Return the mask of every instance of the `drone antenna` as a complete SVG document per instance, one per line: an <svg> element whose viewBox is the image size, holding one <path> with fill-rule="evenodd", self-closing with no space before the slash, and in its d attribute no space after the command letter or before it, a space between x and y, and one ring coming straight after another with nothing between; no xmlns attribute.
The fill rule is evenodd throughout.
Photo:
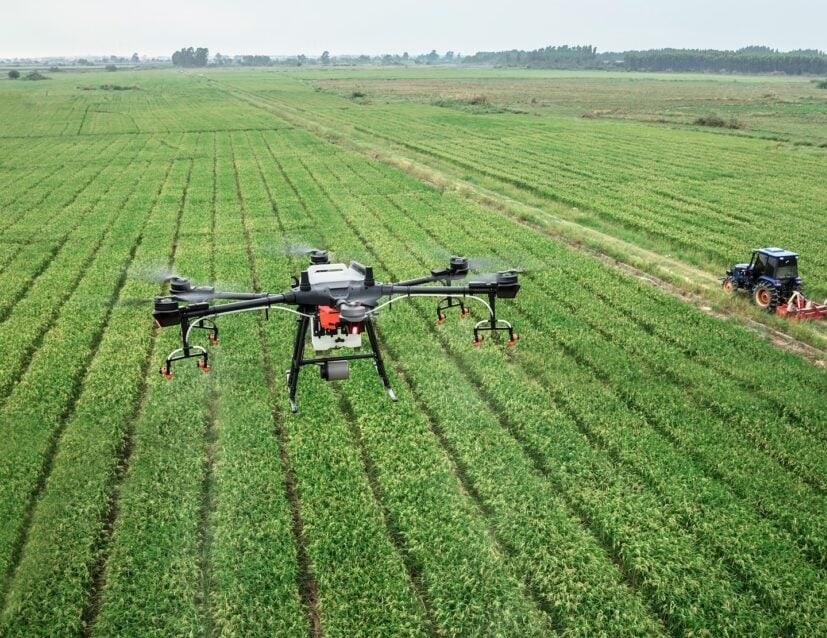
<svg viewBox="0 0 827 638"><path fill-rule="evenodd" d="M306 271L301 271L300 276L300 291L311 291L311 286L309 278L308 271L304 270Z"/></svg>

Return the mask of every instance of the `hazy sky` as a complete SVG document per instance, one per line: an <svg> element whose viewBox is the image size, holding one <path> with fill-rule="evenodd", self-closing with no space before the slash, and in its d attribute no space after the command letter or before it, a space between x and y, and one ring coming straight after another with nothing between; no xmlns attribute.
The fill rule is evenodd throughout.
<svg viewBox="0 0 827 638"><path fill-rule="evenodd" d="M734 48L750 44L764 44L781 49L802 48L827 49L827 0L636 0L621 2L606 0L441 0L405 0L398 2L378 0L294 0L287 2L248 0L111 0L105 3L82 0L0 0L0 57L101 54L167 55L180 46L207 46L212 53L317 54L328 48L334 55L343 53L426 52L434 48L441 52L450 49L467 54L480 50L541 47L550 44L594 44L600 51L661 47Z"/></svg>

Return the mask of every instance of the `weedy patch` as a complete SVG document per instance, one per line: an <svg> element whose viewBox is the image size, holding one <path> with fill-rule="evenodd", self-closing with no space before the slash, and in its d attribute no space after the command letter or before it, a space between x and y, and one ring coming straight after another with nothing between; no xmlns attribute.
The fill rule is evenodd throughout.
<svg viewBox="0 0 827 638"><path fill-rule="evenodd" d="M744 128L744 125L735 118L726 119L717 115L705 115L697 118L692 122L696 125L716 128L737 129Z"/></svg>

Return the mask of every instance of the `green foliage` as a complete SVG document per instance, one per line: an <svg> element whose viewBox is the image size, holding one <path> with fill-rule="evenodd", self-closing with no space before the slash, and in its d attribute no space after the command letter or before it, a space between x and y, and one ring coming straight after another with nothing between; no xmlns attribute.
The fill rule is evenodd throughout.
<svg viewBox="0 0 827 638"><path fill-rule="evenodd" d="M186 47L174 52L171 57L172 65L183 67L203 67L207 66L208 60L208 49L200 47L196 49L192 47Z"/></svg>
<svg viewBox="0 0 827 638"><path fill-rule="evenodd" d="M739 129L744 126L734 118L728 119L728 120L714 114L712 115L707 115L696 118L693 123L696 125L717 128Z"/></svg>
<svg viewBox="0 0 827 638"><path fill-rule="evenodd" d="M493 52L478 52L461 60L466 64L491 64L507 66L516 66L536 68L577 68L594 66L597 61L597 48L591 45L579 46L564 46L550 46L530 51L516 50Z"/></svg>
<svg viewBox="0 0 827 638"><path fill-rule="evenodd" d="M88 86L78 87L82 90L88 91L92 90L119 91L138 90L141 88L136 85L129 85L107 84L103 84L96 86Z"/></svg>
<svg viewBox="0 0 827 638"><path fill-rule="evenodd" d="M21 78L22 80L35 81L47 80L52 79L47 76L42 74L35 70L36 71L31 71Z"/></svg>
<svg viewBox="0 0 827 638"><path fill-rule="evenodd" d="M598 53L596 48L590 45L580 46L547 46L530 51L516 50L489 52L478 52L461 60L471 64L490 64L500 66L539 68L619 68L635 71L761 73L809 74L822 73L827 69L827 54L819 50L796 50L784 52L761 46L753 46L735 50L709 50L665 48L641 51L605 52Z"/></svg>
<svg viewBox="0 0 827 638"><path fill-rule="evenodd" d="M550 211L705 265L739 255L763 233L810 248L821 238L821 152L706 131L567 117L479 116L426 104L373 102L353 109L346 84L339 96L316 90L293 75L224 70L206 75L147 71L139 90L110 95L81 92L65 77L49 85L49 100L21 102L19 86L0 91L7 174L0 179L0 384L0 635L485 636L825 635L827 442L823 428L827 389L824 372L729 321L722 321L542 232ZM167 352L178 346L178 332L152 328L149 301L167 287L140 274L155 265L234 288L280 290L305 263L278 248L292 239L322 243L338 256L371 262L384 282L416 276L458 252L524 268L519 298L498 304L498 315L513 322L522 339L513 350L494 338L473 349L469 328L486 317L481 305L437 327L433 300L402 300L377 320L398 402L389 403L370 366L354 362L350 380L330 385L305 368L296 416L288 410L283 373L296 321L286 313L236 315L221 322L221 346L210 348L211 373L181 361L170 383L156 372ZM436 170L447 168L524 203L533 228L449 189L435 190L391 166L322 139L316 123L331 125L359 144L387 140ZM500 105L491 82L457 96L468 110ZM818 250L802 250L812 273L826 270ZM792 183L798 196L787 203L776 195ZM89 83L117 92L99 72Z"/></svg>
<svg viewBox="0 0 827 638"><path fill-rule="evenodd" d="M13 80L16 79L20 78L20 72L17 70L13 69L8 71L8 78Z"/></svg>

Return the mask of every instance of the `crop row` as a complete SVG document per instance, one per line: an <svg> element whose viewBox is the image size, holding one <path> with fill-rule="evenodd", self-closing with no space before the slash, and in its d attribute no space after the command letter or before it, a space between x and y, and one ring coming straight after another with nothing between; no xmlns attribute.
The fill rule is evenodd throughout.
<svg viewBox="0 0 827 638"><path fill-rule="evenodd" d="M820 221L810 212L823 207L824 202L812 188L812 180L804 180L794 200L778 203L777 188L760 185L746 191L733 177L741 177L750 183L756 181L755 153L774 163L773 185L804 171L819 171L817 163L807 158L794 158L782 153L769 157L762 141L719 139L692 132L666 131L635 125L580 122L547 118L542 121L454 114L449 122L440 117L444 111L423 106L405 108L406 118L400 122L397 105L343 110L325 109L338 98L319 94L304 97L315 107L309 116L329 124L349 124L361 131L450 162L463 170L475 172L517 187L527 194L557 200L578 208L578 217L590 216L590 223L615 225L614 233L653 238L660 246L671 247L694 262L713 271L750 250L743 240L750 235L752 243L789 243L806 254L809 278L816 282L827 266L813 240L813 229ZM664 141L670 141L675 153L663 154ZM289 97L298 97L305 89L294 86ZM749 226L749 233L739 229L741 217ZM783 231L777 231L779 215L785 220ZM733 201L742 206L733 211Z"/></svg>
<svg viewBox="0 0 827 638"><path fill-rule="evenodd" d="M479 631L473 627L497 627L506 632L537 633L544 624L514 577L491 552L490 541L473 508L461 491L445 460L420 433L412 432L408 436L398 414L391 422L374 412L366 422L360 402L340 397L341 434L347 440L362 473L367 475L370 499L379 510L396 548L403 558L408 574L424 604L428 621L438 632L450 634ZM278 162L285 178L302 207L296 221L315 219L319 196L309 175L292 172L273 155L269 160ZM324 610L327 570L321 566L316 570L320 581L320 601ZM303 410L310 400L309 380L305 371L300 399ZM395 436L378 436L376 428L393 427ZM457 580L457 565L463 565L463 577ZM375 379L370 376L371 394L375 394ZM441 544L437 554L430 550L437 541ZM258 142L257 157L266 152ZM492 615L494 609L500 610L499 617ZM416 461L417 468L404 465Z"/></svg>
<svg viewBox="0 0 827 638"><path fill-rule="evenodd" d="M123 216L123 208L135 193L144 174L138 174L126 191L117 188L109 201L102 195L80 210L78 215L82 219L70 223L71 215L63 217L69 227L63 231L64 236L53 249L41 256L43 273L34 272L35 278L7 301L5 319L0 325L0 354L5 364L0 372L0 399L5 398L29 363L31 357L44 335L60 315L63 306L84 279L88 268L95 258L106 258L105 239ZM104 187L104 195L112 187ZM3 275L13 275L12 270Z"/></svg>
<svg viewBox="0 0 827 638"><path fill-rule="evenodd" d="M717 596L731 596L738 600L739 596L732 590L727 590L726 579L722 574L713 575L715 569L708 563L704 566L703 560L695 556L697 549L690 549L685 544L683 550L678 550L682 543L676 537L680 538L680 534L675 530L671 530L667 532L663 529L656 533L657 526L653 527L654 523L652 513L652 507L645 508L641 506L639 516L643 517L645 512L646 521L649 521L648 528L653 531L648 535L648 540L655 544L661 544L665 543L672 548L672 552L673 556L681 555L681 560L675 559L675 563L670 562L669 566L673 571L672 578L673 582L677 574L688 572L685 570L708 570L707 580L718 581L718 589L709 593L711 604L708 607L704 605L703 610L698 612L700 614L706 613L710 615L703 621L709 623L713 622L725 624L733 619L725 620L719 617L716 621L712 621L713 617L718 616L721 603L719 599L717 603L711 602ZM359 210L347 199L347 194L336 190L335 194L337 201L344 202L342 206L348 210ZM742 606L745 611L745 617L740 621L751 623L752 614L750 613L749 604L744 600L740 600L737 604ZM631 495L624 495L621 502L627 503L624 507L628 507L628 502ZM365 235L366 241L371 241L369 238L368 227L361 230ZM687 577L686 583L692 583L697 576L692 578ZM354 219L364 219L362 215L358 214L354 214ZM370 226L371 222L365 219L363 222L366 226ZM370 232L383 232L377 229ZM658 582L653 578L650 583ZM375 223L370 228L376 229ZM589 517L593 518L594 514L590 513ZM667 529L672 526L667 524ZM452 393L452 399L455 399ZM672 585L674 588L674 581Z"/></svg>
<svg viewBox="0 0 827 638"><path fill-rule="evenodd" d="M13 565L27 526L33 500L42 488L67 417L71 415L90 362L98 347L124 279L122 270L131 260L146 222L142 215L122 214L102 239L98 256L90 262L78 285L70 295L51 329L46 333L23 374L17 381L0 414L0 429L3 433L0 461L2 518L5 522L0 539L0 574L6 576ZM151 179L147 180L148 192L130 201L126 206L131 210L142 210L164 173L163 167L158 167Z"/></svg>
<svg viewBox="0 0 827 638"><path fill-rule="evenodd" d="M486 421L479 408L461 396L456 379L439 379L432 368L450 367L437 352L433 361L428 359L435 351L416 333L424 327L419 324L412 333L410 326L396 333L406 335L417 345L407 353L418 362L429 361L426 366L411 366L418 379L431 378L428 395L433 401L441 424L450 429L452 437L464 437L464 453L472 455L460 461L474 477L474 486L463 485L464 489L476 491L498 539L514 557L514 561L540 599L542 607L551 610L555 623L569 632L601 628L638 635L657 631L641 604L619 583L620 577L601 550L582 531L551 488L529 467L529 463L507 438L501 436L495 419ZM373 374L360 374L360 390L356 399L346 399L353 412L377 440L398 439L401 432L414 431L408 436L415 437L418 452L402 454L394 466L397 481L405 482L405 475L421 473L422 468L410 467L402 471L400 464L413 457L419 464L423 450L435 450L440 438L427 433L428 419L415 409L404 410L404 422L387 421L387 403ZM360 241L342 221L328 218L327 224L343 251L358 249ZM483 427L492 440L483 448L479 443ZM324 203L304 193L315 203L317 214L323 214ZM301 183L301 175L294 175L294 179ZM410 397L402 396L403 403L410 401ZM414 317L410 323L422 323ZM452 389L446 397L445 387ZM467 423L470 414L473 425ZM432 451L428 455L441 456Z"/></svg>
<svg viewBox="0 0 827 638"><path fill-rule="evenodd" d="M782 535L756 520L750 512L737 504L727 492L706 479L672 451L670 445L655 434L649 434L646 440L640 438L645 431L638 425L632 425L636 440L640 440L644 456L638 459L638 471L669 500L670 507L679 508L693 498L703 499L708 505L686 519L689 524L703 529L715 529L715 524L739 531L721 540L714 534L706 535L706 541L720 547L724 557L741 556L739 568L749 572L750 577L766 584L767 595L776 598L775 605L789 606L796 592L818 591L819 578L789 549L783 549ZM779 571L773 570L762 574L765 565L797 565L796 577L800 580L787 595L774 596L776 591L790 585L789 575L778 583ZM616 457L634 468L636 459L621 447L613 449ZM629 417L622 418L622 410L606 419L613 431ZM677 487L684 485L705 485L705 492L682 493ZM699 512L709 517L711 528L700 527L703 521L697 521ZM538 356L534 373L543 376L543 356ZM805 608L814 604L811 598L809 603L800 600L795 604ZM597 356L599 361L614 360L611 354ZM600 404L604 410L612 404L607 399ZM631 415L630 425L640 420ZM684 480L676 480L682 473L687 475ZM591 392L602 393L598 385ZM605 443L605 433L597 436ZM766 538L775 538L773 543L766 543ZM542 333L537 333L534 337L541 338ZM654 393L663 392L655 387ZM627 376L630 370L625 366ZM569 376L579 376L569 372ZM584 378L581 383L588 384ZM582 304L577 307L582 311ZM811 501L817 500L810 496Z"/></svg>
<svg viewBox="0 0 827 638"><path fill-rule="evenodd" d="M4 207L6 214L6 224L2 229L0 239L11 247L4 253L0 262L0 272L5 271L29 244L40 239L39 233L53 223L58 222L58 217L66 210L76 206L80 197L89 196L86 192L102 174L107 167L106 162L96 166L83 167L76 171L58 171L56 175L52 174L29 187L12 191L19 193L16 199ZM18 215L14 214L14 207L20 207Z"/></svg>
<svg viewBox="0 0 827 638"><path fill-rule="evenodd" d="M186 174L186 165L176 169L170 164L155 169L157 187L148 181L145 192L150 196L129 207L137 220L144 219L141 234L96 353L89 364L72 413L67 419L59 438L49 474L33 512L19 564L9 590L0 626L6 635L59 634L79 634L94 612L91 592L98 587L106 550L105 543L116 514L116 484L128 461L135 411L140 400L152 337L146 319L146 306L127 302L148 296L157 291L158 285L139 276L143 265L170 251L178 206L158 203L162 194L173 194L181 185L170 183ZM113 389L112 378L118 378L118 386Z"/></svg>
<svg viewBox="0 0 827 638"><path fill-rule="evenodd" d="M593 267L571 273L571 265L577 263L549 252L543 260L559 264L553 272L541 278L531 277L533 285L522 294L519 303L524 301L529 309L552 303L551 316L561 315L548 329L553 331L562 320L571 328L573 334L581 334L588 325L605 339L604 352L592 367L603 383L609 381L620 390L620 398L632 401L632 409L644 414L674 442L678 443L691 458L702 461L701 465L712 476L722 476L738 488L738 492L753 503L762 513L769 511L795 534L802 546L820 564L824 558L822 540L824 534L818 513L823 506L822 498L804 486L794 477L786 478L780 468L768 471L774 465L767 458L744 445L743 439L731 431L730 417L712 418L697 409L697 401L691 400L693 383L680 382L676 385L658 373L636 384L629 369L613 375L609 361L625 361L623 354L646 352L663 346L649 338L645 330L625 324L623 315L618 319L622 325L613 332L607 332L606 326L612 326L613 314L606 308L617 308L626 315L621 298L627 292L610 279L605 269ZM603 301L583 294L579 288L603 279L607 280L606 289L617 289L617 298ZM707 422L704 428L681 428L672 416L677 408L688 413L697 412L695 418ZM628 334L650 342L645 345L627 346L618 352L612 352ZM520 240L521 245L504 254L525 254L544 244ZM690 339L698 330L674 327L671 332ZM506 223L491 229L491 236L507 236L508 230ZM715 460L723 457L732 459L734 467L722 466ZM467 233L478 232L484 221L477 219ZM464 218L461 209L448 217L456 221ZM445 222L435 219L425 226L437 227ZM730 384L721 380L718 385L731 393ZM812 399L817 406L824 399L816 394ZM430 198L425 209L435 208L435 202ZM673 317L682 316L682 308L676 307ZM788 357L788 362L795 369L798 360ZM702 332L709 336L714 322ZM682 398L690 387L690 401ZM485 247L489 253L501 248ZM780 415L768 413L771 418L778 419ZM563 310L562 314L553 308L560 306ZM551 283L543 283L542 279L552 279ZM584 282L572 287L572 281ZM430 241L440 241L437 234ZM446 227L442 232L448 233L452 230ZM593 340L593 348L601 343ZM661 410L651 408L663 404Z"/></svg>
<svg viewBox="0 0 827 638"><path fill-rule="evenodd" d="M118 187L118 179L130 175L129 167L103 165L89 175L88 179L83 176L70 199L63 205L56 206L54 210L38 215L34 214L21 220L19 226L4 233L4 238L16 243L16 250L10 250L1 276L3 291L0 301L0 317L7 315L11 307L43 270L47 268L64 245L79 236L84 237L90 235L89 227L84 224L85 216L99 207L112 206L122 194L123 189ZM140 151L140 146L136 145L135 155Z"/></svg>

